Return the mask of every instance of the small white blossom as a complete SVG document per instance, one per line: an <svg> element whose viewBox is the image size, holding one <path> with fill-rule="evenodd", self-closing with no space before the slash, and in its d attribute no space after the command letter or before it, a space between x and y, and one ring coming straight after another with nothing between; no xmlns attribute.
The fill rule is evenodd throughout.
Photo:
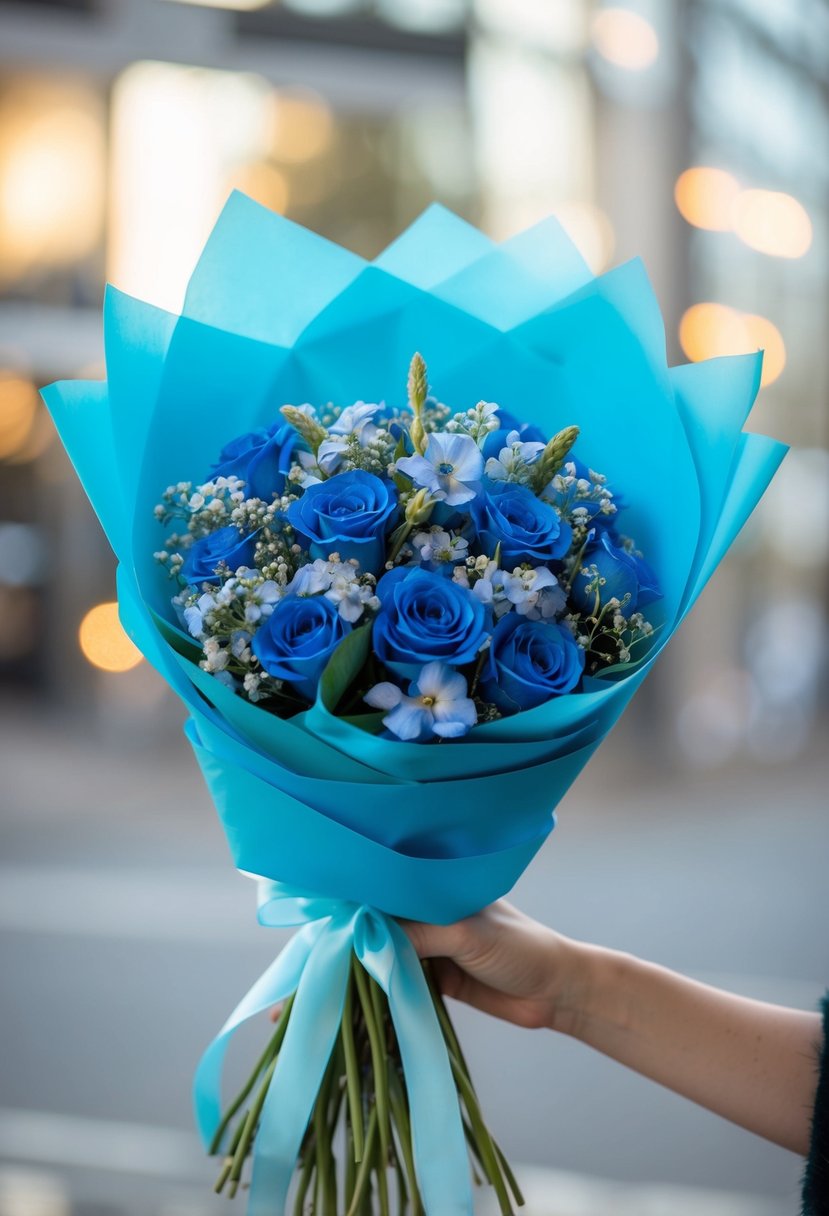
<svg viewBox="0 0 829 1216"><path fill-rule="evenodd" d="M422 668L416 681L411 684L408 696L397 686L388 682L379 683L365 694L364 700L373 707L389 711L383 719L383 725L400 739L409 741L428 738L429 733L448 738L463 736L478 721L475 703L468 697L466 679L459 673L439 662L430 662Z"/></svg>
<svg viewBox="0 0 829 1216"><path fill-rule="evenodd" d="M421 564L430 562L439 563L465 561L468 550L468 541L460 535L446 531L438 525L432 525L429 530L419 531L412 538L412 545L418 560Z"/></svg>
<svg viewBox="0 0 829 1216"><path fill-rule="evenodd" d="M526 479L525 470L535 462L545 446L542 442L530 441L522 442L519 433L513 429L507 436L506 446L502 447L497 458L491 457L487 460L484 472L491 481L520 482Z"/></svg>
<svg viewBox="0 0 829 1216"><path fill-rule="evenodd" d="M337 471L347 450L349 437L356 437L361 447L365 448L371 445L381 429L373 422L374 415L382 408L380 404L368 404L364 402L358 402L345 408L336 421L329 429L328 438L321 443L317 455L317 465L328 477Z"/></svg>
<svg viewBox="0 0 829 1216"><path fill-rule="evenodd" d="M517 567L510 573L506 573L503 577L504 594L519 614L534 619L539 619L541 614L537 607L541 592L546 588L556 587L558 581L549 569L542 567L536 569Z"/></svg>
<svg viewBox="0 0 829 1216"><path fill-rule="evenodd" d="M409 477L418 486L429 490L433 497L451 506L458 506L468 502L475 497L483 469L483 459L475 441L468 436L434 432L429 434L424 454L400 458L397 462L397 469Z"/></svg>

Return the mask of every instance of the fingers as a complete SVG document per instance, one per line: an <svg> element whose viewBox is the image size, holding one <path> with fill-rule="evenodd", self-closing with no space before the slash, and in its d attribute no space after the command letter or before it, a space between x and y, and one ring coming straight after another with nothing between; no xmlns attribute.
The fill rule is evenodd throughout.
<svg viewBox="0 0 829 1216"><path fill-rule="evenodd" d="M445 996L458 1000L491 1016L514 1023L522 1020L516 1016L516 1002L508 994L500 992L475 979L448 958L438 958L432 964L432 970L439 988Z"/></svg>
<svg viewBox="0 0 829 1216"><path fill-rule="evenodd" d="M478 917L473 917L448 925L438 925L421 922L402 920L398 922L407 934L419 957L423 959L448 957L459 958L470 953L476 939L475 927Z"/></svg>

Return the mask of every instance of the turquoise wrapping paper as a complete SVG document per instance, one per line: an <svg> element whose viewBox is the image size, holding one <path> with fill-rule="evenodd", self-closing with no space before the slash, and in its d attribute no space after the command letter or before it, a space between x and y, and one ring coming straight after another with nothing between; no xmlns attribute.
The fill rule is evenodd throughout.
<svg viewBox="0 0 829 1216"><path fill-rule="evenodd" d="M661 314L639 261L594 278L554 220L546 222L499 246L442 208L431 208L371 264L235 194L228 201L192 277L180 318L109 289L105 304L106 382L60 382L43 391L47 405L119 561L118 588L124 627L189 708L187 734L219 812L236 866L334 907L311 936L305 965L324 940L338 976L366 907L387 935L384 949L403 950L391 916L450 922L507 893L554 826L554 808L611 727L696 599L763 492L785 451L782 444L742 431L760 382L761 354L668 369ZM380 739L333 715L323 699L287 722L243 701L196 666L192 643L171 620L169 581L152 556L163 539L152 509L166 485L185 478L200 479L228 438L272 421L281 403L367 400L402 403L408 362L415 349L424 353L435 390L458 410L489 399L549 433L575 422L581 429L577 452L603 473L626 504L625 530L636 536L666 593L653 615L659 629L649 654L634 667L588 680L584 691L486 725L450 745L433 748ZM421 1148L417 1165L425 1193L455 1196L445 1211L469 1211L468 1189L449 1150L436 1162ZM257 1167L251 1203L257 1213L282 1210L273 1200L274 1168ZM409 961L401 964L407 982L395 1008L428 1016ZM281 1150L279 1194L294 1162L283 1159L304 1129L300 1108ZM288 958L259 999L272 1002L296 979ZM320 1032L323 1002L304 999L306 1033ZM199 1122L207 1136L215 1102L201 1085ZM427 1077L442 1074L433 1045L418 1047ZM389 991L393 969L378 966L378 980ZM292 1055L309 1049L297 1030ZM458 1105L444 1085L442 1101Z"/></svg>

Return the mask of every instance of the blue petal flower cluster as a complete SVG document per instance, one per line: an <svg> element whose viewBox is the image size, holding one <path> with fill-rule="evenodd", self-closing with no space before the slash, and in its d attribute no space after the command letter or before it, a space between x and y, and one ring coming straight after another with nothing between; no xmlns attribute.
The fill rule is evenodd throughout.
<svg viewBox="0 0 829 1216"><path fill-rule="evenodd" d="M244 696L284 713L293 698L315 701L323 671L344 638L362 624L371 628L372 666L351 672L351 699L385 710L381 725L394 737L414 741L465 735L476 722L512 715L580 689L583 678L614 664L627 664L653 631L641 609L661 596L655 574L620 528L618 504L605 479L574 456L575 426L548 436L486 400L455 415L428 394L425 364L416 355L410 367L408 408L358 402L341 409L283 406L278 422L227 441L206 484L173 486L156 512L163 518L185 517L189 544L175 534L161 557L183 586L174 601L183 625L204 645L203 667Z"/></svg>

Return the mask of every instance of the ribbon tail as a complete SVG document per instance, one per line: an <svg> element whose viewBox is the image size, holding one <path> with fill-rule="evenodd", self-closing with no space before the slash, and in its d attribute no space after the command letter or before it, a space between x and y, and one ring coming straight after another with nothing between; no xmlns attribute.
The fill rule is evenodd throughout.
<svg viewBox="0 0 829 1216"><path fill-rule="evenodd" d="M254 1147L254 1160L247 1216L282 1216L296 1162L341 1022L353 943L352 922L327 922L319 933L302 971L286 1033L264 1104Z"/></svg>
<svg viewBox="0 0 829 1216"><path fill-rule="evenodd" d="M297 989L309 957L325 925L314 924L303 927L291 940L240 1002L229 1017L219 1033L203 1054L196 1070L193 1086L193 1097L196 1121L200 1137L207 1149L210 1145L221 1118L221 1076L224 1057L230 1038L243 1023L286 998Z"/></svg>
<svg viewBox="0 0 829 1216"><path fill-rule="evenodd" d="M382 916L390 941L387 949L370 948L360 953L364 966L386 992L400 1050L411 1114L413 1152L418 1182L427 1216L472 1216L474 1207L467 1152L459 1102L446 1046L420 962L407 936L393 920Z"/></svg>

